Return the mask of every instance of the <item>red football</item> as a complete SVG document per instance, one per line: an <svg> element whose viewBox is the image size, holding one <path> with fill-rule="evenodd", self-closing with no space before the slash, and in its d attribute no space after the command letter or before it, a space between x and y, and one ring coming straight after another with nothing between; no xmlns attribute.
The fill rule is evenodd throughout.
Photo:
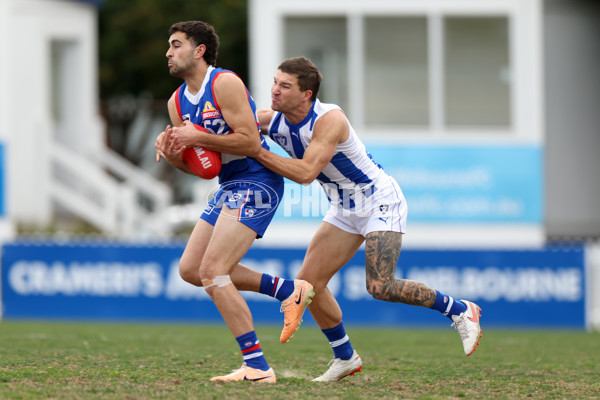
<svg viewBox="0 0 600 400"><path fill-rule="evenodd" d="M190 148L185 149L182 155L183 160L194 174L204 179L213 179L218 175L221 169L221 154L218 152L209 150L199 146L195 146Z"/></svg>
<svg viewBox="0 0 600 400"><path fill-rule="evenodd" d="M198 146L185 149L182 154L183 161L184 161L192 172L201 178L206 179L213 179L219 174L222 165L221 158L221 154L218 152L206 149ZM195 128L202 131L209 132L201 126L194 123Z"/></svg>

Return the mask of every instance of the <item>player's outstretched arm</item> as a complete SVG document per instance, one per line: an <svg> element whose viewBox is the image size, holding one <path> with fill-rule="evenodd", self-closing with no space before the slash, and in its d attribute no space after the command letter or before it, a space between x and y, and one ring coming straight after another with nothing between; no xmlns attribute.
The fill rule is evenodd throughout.
<svg viewBox="0 0 600 400"><path fill-rule="evenodd" d="M312 139L306 150L302 159L293 159L282 157L263 148L255 159L271 170L289 179L301 184L308 184L315 180L318 175L331 160L335 153L337 145L347 139L349 132L347 121L341 111L334 110L327 113L317 121L314 128Z"/></svg>

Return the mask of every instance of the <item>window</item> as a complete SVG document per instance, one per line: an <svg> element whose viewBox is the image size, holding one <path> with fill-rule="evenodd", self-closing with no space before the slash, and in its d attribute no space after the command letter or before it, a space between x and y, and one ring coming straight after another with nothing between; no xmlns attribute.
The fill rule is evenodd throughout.
<svg viewBox="0 0 600 400"><path fill-rule="evenodd" d="M444 34L445 119L448 127L467 127L471 126L506 127L510 126L510 76L508 40L508 23L506 18L496 17L479 18L471 17L449 17L445 19Z"/></svg>
<svg viewBox="0 0 600 400"><path fill-rule="evenodd" d="M72 144L74 139L73 135L77 136L74 130L75 122L82 112L82 86L83 76L81 72L82 52L82 45L80 42L71 40L61 40L55 39L50 41L49 51L50 55L50 72L51 76L49 92L51 108L50 112L54 123L55 137L60 141L66 144Z"/></svg>
<svg viewBox="0 0 600 400"><path fill-rule="evenodd" d="M428 126L429 120L429 93L427 47L427 22L425 17L371 17L365 19L364 82L365 97L364 101L365 119L366 124L373 127L380 125Z"/></svg>
<svg viewBox="0 0 600 400"><path fill-rule="evenodd" d="M501 15L434 15L361 15L359 24L351 23L348 16L284 16L284 36L283 45L285 58L304 55L310 58L319 68L324 75L319 97L323 102L339 103L359 129L393 133L412 132L421 135L471 131L492 132L510 132L514 127L511 113L512 67L510 58L509 17ZM360 62L362 79L349 76L350 56L354 62ZM361 30L359 43L349 43L349 38L357 39L356 32L348 29ZM350 102L355 106L349 110Z"/></svg>
<svg viewBox="0 0 600 400"><path fill-rule="evenodd" d="M348 102L348 94L347 85L348 77L346 41L346 17L288 17L285 22L285 58L300 56L306 56L314 62L325 77L321 85L319 96L320 101L335 103L346 109Z"/></svg>

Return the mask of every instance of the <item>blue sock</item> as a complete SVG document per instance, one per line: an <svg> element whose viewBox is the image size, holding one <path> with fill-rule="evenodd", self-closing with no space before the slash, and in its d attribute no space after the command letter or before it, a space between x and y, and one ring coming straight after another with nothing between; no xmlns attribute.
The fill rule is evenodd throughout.
<svg viewBox="0 0 600 400"><path fill-rule="evenodd" d="M269 366L264 356L260 345L256 335L255 331L251 331L236 338L241 350L243 357L243 359L247 366L265 371L269 369Z"/></svg>
<svg viewBox="0 0 600 400"><path fill-rule="evenodd" d="M443 294L436 290L436 299L434 304L431 308L440 312L450 318L454 315L458 315L467 310L467 306L460 301L456 300L449 296Z"/></svg>
<svg viewBox="0 0 600 400"><path fill-rule="evenodd" d="M268 274L263 273L261 280L259 292L268 295L277 299L280 301L284 300L292 294L294 290L294 281L272 276Z"/></svg>
<svg viewBox="0 0 600 400"><path fill-rule="evenodd" d="M334 353L334 358L339 358L343 360L349 360L352 356L354 350L346 333L342 322L339 325L333 328L325 329L321 329L328 339Z"/></svg>

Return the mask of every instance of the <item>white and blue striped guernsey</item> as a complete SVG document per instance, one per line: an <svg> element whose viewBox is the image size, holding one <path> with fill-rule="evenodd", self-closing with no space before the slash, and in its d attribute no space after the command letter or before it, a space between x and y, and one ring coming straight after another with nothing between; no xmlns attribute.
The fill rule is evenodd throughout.
<svg viewBox="0 0 600 400"><path fill-rule="evenodd" d="M381 166L374 161L356 134L348 119L349 135L347 140L337 145L335 153L331 160L317 177L317 181L322 185L332 205L349 209L354 209L358 192L367 198L376 191L378 183L386 181L388 177ZM314 126L318 119L330 110L342 110L339 106L333 104L321 103L318 99L313 102L313 106L303 121L295 125L290 124L285 118L281 112L275 112L268 128L268 135L293 158L301 159L312 138Z"/></svg>

